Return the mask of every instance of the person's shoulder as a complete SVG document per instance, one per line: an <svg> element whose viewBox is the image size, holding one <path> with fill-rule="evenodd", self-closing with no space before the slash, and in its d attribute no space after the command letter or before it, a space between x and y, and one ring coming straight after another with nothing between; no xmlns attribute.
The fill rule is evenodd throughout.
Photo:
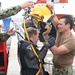
<svg viewBox="0 0 75 75"><path fill-rule="evenodd" d="M26 40L20 40L19 43L23 45L30 45L30 42Z"/></svg>
<svg viewBox="0 0 75 75"><path fill-rule="evenodd" d="M72 34L70 37L71 39L75 41L75 36Z"/></svg>
<svg viewBox="0 0 75 75"><path fill-rule="evenodd" d="M19 49L24 49L30 45L30 43L26 40L20 40L19 42L18 40L18 45Z"/></svg>

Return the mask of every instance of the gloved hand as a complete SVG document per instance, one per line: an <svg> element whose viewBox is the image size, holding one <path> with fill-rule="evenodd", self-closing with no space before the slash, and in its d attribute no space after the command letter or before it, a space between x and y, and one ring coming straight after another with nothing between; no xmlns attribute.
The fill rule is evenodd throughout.
<svg viewBox="0 0 75 75"><path fill-rule="evenodd" d="M55 38L50 36L48 39L48 41L45 45L45 46L47 49L50 48L55 45Z"/></svg>

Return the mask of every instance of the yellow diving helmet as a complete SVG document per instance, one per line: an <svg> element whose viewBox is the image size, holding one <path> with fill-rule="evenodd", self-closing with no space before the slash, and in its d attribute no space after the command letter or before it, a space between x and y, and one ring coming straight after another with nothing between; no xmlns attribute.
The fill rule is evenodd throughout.
<svg viewBox="0 0 75 75"><path fill-rule="evenodd" d="M39 6L39 5L35 7L32 9L32 14L38 14L39 16L43 16L43 17L48 19L49 17L50 19L51 13L51 12L47 6L43 5Z"/></svg>
<svg viewBox="0 0 75 75"><path fill-rule="evenodd" d="M32 9L30 14L27 15L32 16L32 21L36 24L34 25L38 28L40 28L40 23L44 23L44 25L51 16L52 15L50 10L49 9L46 5L38 5L36 6Z"/></svg>

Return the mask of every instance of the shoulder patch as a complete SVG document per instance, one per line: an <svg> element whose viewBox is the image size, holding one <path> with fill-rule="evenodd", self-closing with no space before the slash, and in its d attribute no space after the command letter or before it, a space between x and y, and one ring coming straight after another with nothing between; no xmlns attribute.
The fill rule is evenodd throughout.
<svg viewBox="0 0 75 75"><path fill-rule="evenodd" d="M30 46L31 45L27 46L26 50L27 49L28 49L32 50Z"/></svg>

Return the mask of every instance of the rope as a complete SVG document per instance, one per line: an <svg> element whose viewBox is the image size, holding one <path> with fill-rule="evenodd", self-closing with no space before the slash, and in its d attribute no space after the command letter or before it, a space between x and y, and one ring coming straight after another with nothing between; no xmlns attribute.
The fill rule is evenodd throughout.
<svg viewBox="0 0 75 75"><path fill-rule="evenodd" d="M40 59L34 48L32 44L30 44L31 47L33 52L36 56L37 57L40 64L39 65L39 69L37 73L36 74L36 75L40 75L42 68L42 64ZM24 31L26 35L26 37L30 43L30 40L26 27L25 23L26 21L25 17L24 20Z"/></svg>

